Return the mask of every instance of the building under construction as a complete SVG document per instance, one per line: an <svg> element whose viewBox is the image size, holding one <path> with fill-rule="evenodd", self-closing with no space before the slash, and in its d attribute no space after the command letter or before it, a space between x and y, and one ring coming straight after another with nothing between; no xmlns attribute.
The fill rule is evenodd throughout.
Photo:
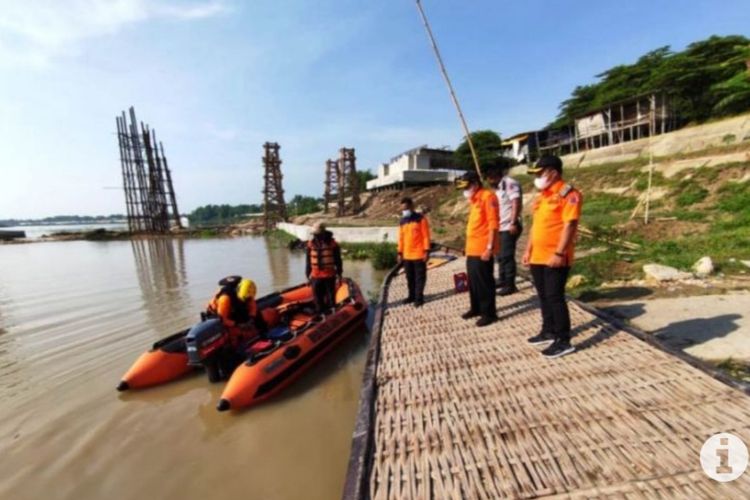
<svg viewBox="0 0 750 500"><path fill-rule="evenodd" d="M171 220L178 229L182 227L170 172L162 143L157 141L155 131L146 124L137 121L134 108L129 108L129 121L125 112L116 117L117 131L129 232L166 233L170 231Z"/></svg>

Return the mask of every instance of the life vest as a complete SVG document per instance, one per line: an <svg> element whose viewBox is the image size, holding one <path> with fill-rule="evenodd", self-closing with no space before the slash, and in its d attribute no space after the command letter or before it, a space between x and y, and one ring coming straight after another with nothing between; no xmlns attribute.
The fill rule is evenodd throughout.
<svg viewBox="0 0 750 500"><path fill-rule="evenodd" d="M249 304L242 301L236 296L236 287L222 287L208 304L207 309L208 315L218 316L218 304L221 297L225 296L229 298L231 305L230 314L228 319L236 323L244 323L248 321L257 314L257 305L254 299L251 299Z"/></svg>
<svg viewBox="0 0 750 500"><path fill-rule="evenodd" d="M336 266L334 254L338 245L334 239L330 239L326 241L321 239L314 238L308 241L307 248L310 258L311 278L332 278L336 276Z"/></svg>

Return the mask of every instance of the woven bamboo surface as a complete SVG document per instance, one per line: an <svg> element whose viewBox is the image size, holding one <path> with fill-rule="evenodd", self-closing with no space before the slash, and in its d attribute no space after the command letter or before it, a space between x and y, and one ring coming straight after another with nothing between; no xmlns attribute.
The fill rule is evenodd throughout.
<svg viewBox="0 0 750 500"><path fill-rule="evenodd" d="M750 470L733 483L718 483L705 476L698 456L704 440L717 432L731 432L750 445L750 398L675 357L623 331L572 303L570 307L576 353L552 361L541 356L539 348L526 344L526 338L540 331L540 315L531 284L522 282L521 292L498 300L500 321L486 328L475 328L473 320L465 321L459 315L468 309L468 294L454 294L452 274L465 269L465 260L459 260L428 272L427 302L420 310L401 303L407 292L403 274L391 281L380 341L380 356L377 367L373 447L369 472L369 495L375 499L426 498L524 498L547 497L574 498L750 498Z"/></svg>

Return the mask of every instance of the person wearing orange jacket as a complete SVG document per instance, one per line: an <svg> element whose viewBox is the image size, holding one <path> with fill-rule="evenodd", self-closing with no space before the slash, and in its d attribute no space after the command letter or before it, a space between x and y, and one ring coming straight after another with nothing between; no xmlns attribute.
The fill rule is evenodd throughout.
<svg viewBox="0 0 750 500"><path fill-rule="evenodd" d="M414 303L414 307L421 307L424 303L424 290L426 283L426 266L429 259L430 241L430 229L427 217L414 211L413 199L405 196L401 201L402 217L400 221L398 237L398 262L403 265L407 279L408 295L405 303Z"/></svg>
<svg viewBox="0 0 750 500"><path fill-rule="evenodd" d="M321 221L313 225L313 236L308 242L306 248L306 275L312 287L317 312L321 314L335 305L335 293L337 279L341 279L343 272L343 266L340 248L330 231L329 232Z"/></svg>
<svg viewBox="0 0 750 500"><path fill-rule="evenodd" d="M470 205L470 209L467 226L465 254L467 259L467 272L469 284L470 300L470 309L462 315L463 320L480 316L475 325L481 327L493 323L497 318L495 285L493 269L494 265L493 257L499 252L499 205L497 197L493 191L482 187L479 175L472 171L463 175L456 184L458 189L463 189L463 193Z"/></svg>
<svg viewBox="0 0 750 500"><path fill-rule="evenodd" d="M218 316L230 333L231 338L256 336L263 333L268 329L262 315L259 312L255 298L257 289L255 283L248 279L243 279L239 276L228 276L219 281L219 290L208 304L206 311L209 316Z"/></svg>
<svg viewBox="0 0 750 500"><path fill-rule="evenodd" d="M580 192L562 179L563 163L557 156L542 156L535 166L528 169L529 173L536 175L534 185L540 191L534 203L532 211L533 215L531 233L523 259L523 264L530 267L533 282L538 294L542 312L542 328L540 333L528 339L529 343L534 345L551 344L541 352L545 357L556 358L573 352L575 348L570 344L571 330L569 311L565 298L565 285L574 257L574 247L582 205L582 197Z"/></svg>

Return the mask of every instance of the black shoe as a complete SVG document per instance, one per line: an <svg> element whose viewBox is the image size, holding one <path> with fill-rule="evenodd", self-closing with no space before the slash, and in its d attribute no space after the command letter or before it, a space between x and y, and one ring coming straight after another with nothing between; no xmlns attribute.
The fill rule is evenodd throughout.
<svg viewBox="0 0 750 500"><path fill-rule="evenodd" d="M527 343L534 345L546 344L554 342L555 338L552 334L547 333L543 332L539 334L531 337L527 339Z"/></svg>
<svg viewBox="0 0 750 500"><path fill-rule="evenodd" d="M506 296L511 295L519 291L518 290L515 286L507 286L509 287L504 287L499 290L498 295L502 296Z"/></svg>
<svg viewBox="0 0 750 500"><path fill-rule="evenodd" d="M575 351L575 347L571 345L569 341L556 340L554 343L542 351L542 354L546 357L551 359L561 357L571 353Z"/></svg>
<svg viewBox="0 0 750 500"><path fill-rule="evenodd" d="M412 303L416 300L412 297L407 297L404 301L403 303L406 304Z"/></svg>
<svg viewBox="0 0 750 500"><path fill-rule="evenodd" d="M498 281L497 280L495 288L498 289L506 288L507 286L504 282Z"/></svg>
<svg viewBox="0 0 750 500"><path fill-rule="evenodd" d="M495 322L497 318L493 317L489 317L483 316L476 322L476 326L479 327L483 327L491 324Z"/></svg>
<svg viewBox="0 0 750 500"><path fill-rule="evenodd" d="M461 315L461 318L465 320L466 320L479 316L479 313L471 310L470 310L465 313Z"/></svg>
<svg viewBox="0 0 750 500"><path fill-rule="evenodd" d="M424 300L415 300L414 303L414 307L418 308L423 306L424 304Z"/></svg>

